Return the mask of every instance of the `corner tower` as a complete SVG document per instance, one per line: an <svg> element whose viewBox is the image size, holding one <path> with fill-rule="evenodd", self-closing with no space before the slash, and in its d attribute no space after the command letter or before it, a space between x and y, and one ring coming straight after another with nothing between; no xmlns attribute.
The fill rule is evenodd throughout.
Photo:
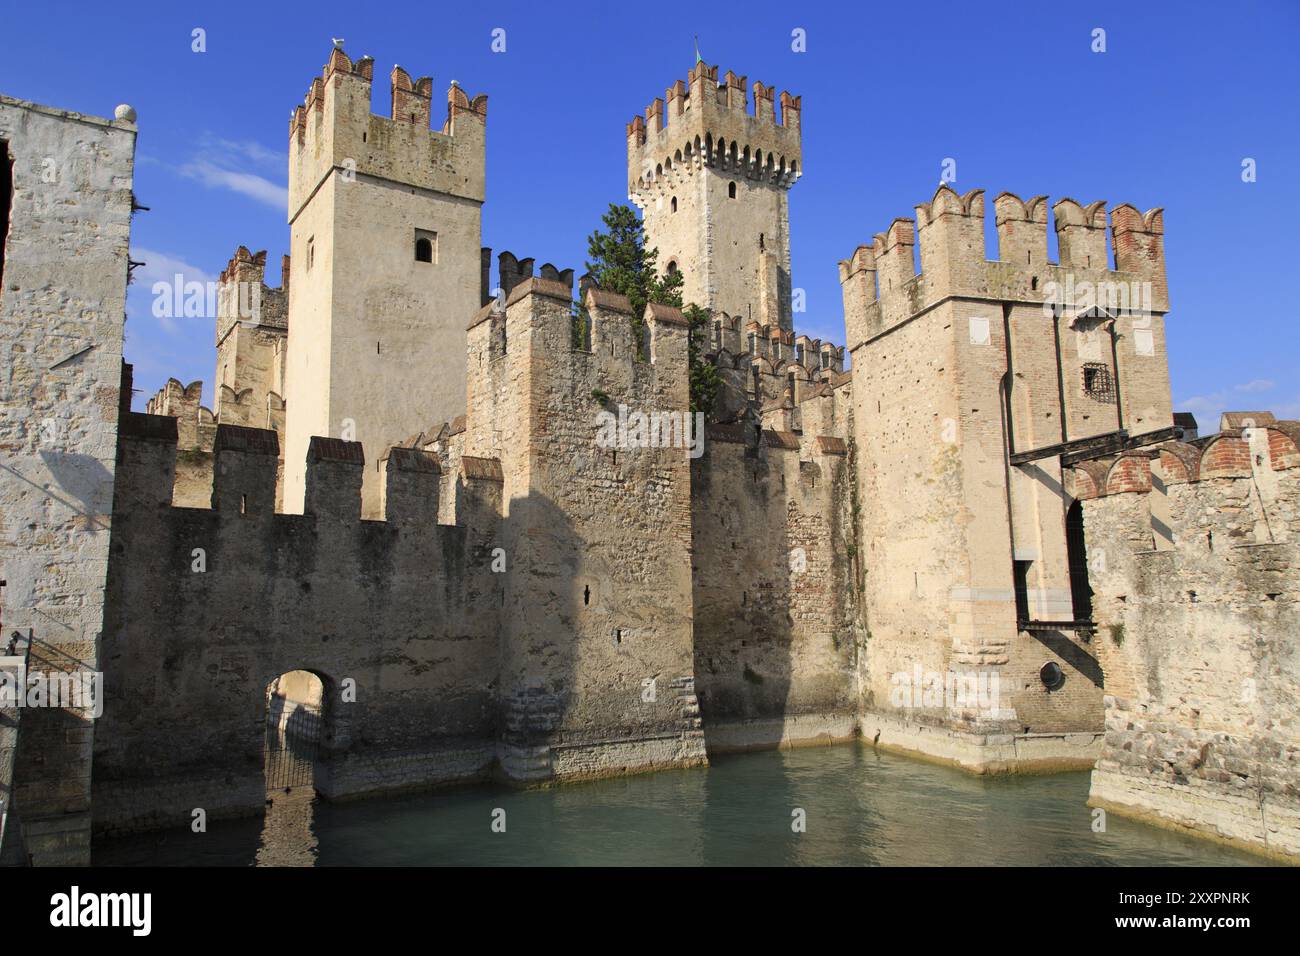
<svg viewBox="0 0 1300 956"><path fill-rule="evenodd" d="M783 91L779 118L775 111L775 87L753 83L754 112L748 110L745 78L728 71L719 85L717 67L698 62L686 82L678 81L627 125L629 198L642 209L648 245L658 248L660 271L679 270L684 274L684 301L792 332L788 190L801 174L800 98Z"/></svg>
<svg viewBox="0 0 1300 956"><path fill-rule="evenodd" d="M355 61L337 48L290 120L288 217L295 274L289 302L289 339L286 387L285 510L299 512L304 495L306 454L311 435L329 436L362 442L367 458L363 488L363 513L374 516L379 510L379 460L385 449L434 422L452 419L465 408L465 317L479 309L481 293L481 207L485 197L485 136L487 96L468 97L454 82L449 90L447 120L440 131L430 130L432 79L413 80L400 66L391 71L391 117L371 115L372 58Z"/></svg>

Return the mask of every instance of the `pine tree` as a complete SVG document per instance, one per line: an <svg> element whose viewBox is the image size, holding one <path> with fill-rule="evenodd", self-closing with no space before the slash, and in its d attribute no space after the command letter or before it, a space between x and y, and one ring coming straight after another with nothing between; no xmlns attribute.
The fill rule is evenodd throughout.
<svg viewBox="0 0 1300 956"><path fill-rule="evenodd" d="M657 270L658 248L646 249L642 222L634 210L626 205L611 204L601 220L608 232L596 231L589 236L586 269L600 289L626 296L631 303L633 336L637 346L638 358L644 360L645 323L643 314L649 302L682 308L683 273L676 271L660 276ZM688 351L692 411L710 412L720 381L716 367L705 360L701 343L706 332L710 313L693 303L683 309L691 328ZM589 318L580 306L575 320L575 342L584 334Z"/></svg>
<svg viewBox="0 0 1300 956"><path fill-rule="evenodd" d="M633 209L624 205L611 204L601 219L608 232L595 231L589 236L586 269L601 289L626 296L631 303L633 332L640 359L644 337L644 312L649 301L681 308L681 288L683 277L679 271L660 277L656 266L658 249L645 249L645 237L641 221Z"/></svg>
<svg viewBox="0 0 1300 956"><path fill-rule="evenodd" d="M689 324L688 358L691 412L704 412L707 416L712 410L722 380L717 367L704 356L704 343L707 339L710 315L708 311L692 303L683 310Z"/></svg>

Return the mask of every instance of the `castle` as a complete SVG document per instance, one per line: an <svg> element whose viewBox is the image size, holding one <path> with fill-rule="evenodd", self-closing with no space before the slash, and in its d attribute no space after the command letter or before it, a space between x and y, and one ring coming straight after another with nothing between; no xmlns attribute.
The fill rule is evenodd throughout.
<svg viewBox="0 0 1300 956"><path fill-rule="evenodd" d="M1003 193L993 200L998 249L985 250L985 193L941 188L840 263L846 346L796 334L787 193L802 174L800 98L757 82L699 63L626 126L629 198L641 209L648 243L710 321L694 330L681 310L653 303L635 317L628 299L583 280L576 293L588 320L575 330L574 271L502 253L481 246L488 97L450 87L444 126L431 130L433 81L393 68L390 116L372 115L373 60L334 49L289 122L289 246L278 289L266 285L266 253L238 249L219 279L213 409L201 406L202 383L171 382L131 412L131 372L121 361L136 120L128 106L106 121L0 97L7 216L0 337L10 372L1 392L4 670L103 673L101 708L0 706L1 852L42 863L87 861L91 836L257 812L266 800L266 732L288 705L314 708L322 730L312 784L326 799L498 778L524 785L707 763L711 753L856 739L982 772L1092 768L1096 804L1283 856L1300 855L1294 634L1300 588L1300 425L1256 413L1202 440L1174 425L1165 342L1166 289L1162 212L1060 199L1052 207L1060 261L1047 260L1048 200ZM690 448L690 336L722 377L718 397ZM35 188L40 156L70 170L51 187ZM286 676L306 671L320 687L312 702ZM618 441L597 440L602 422L618 419Z"/></svg>

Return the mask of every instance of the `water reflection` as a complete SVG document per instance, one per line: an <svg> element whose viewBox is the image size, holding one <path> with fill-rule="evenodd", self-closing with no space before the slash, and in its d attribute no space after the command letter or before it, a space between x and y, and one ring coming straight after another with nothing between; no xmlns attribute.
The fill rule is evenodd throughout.
<svg viewBox="0 0 1300 956"><path fill-rule="evenodd" d="M313 867L317 863L317 840L314 828L317 799L310 787L271 796L268 800L268 805L254 862L254 866Z"/></svg>
<svg viewBox="0 0 1300 956"><path fill-rule="evenodd" d="M310 789L273 795L264 819L210 823L208 834L172 833L97 843L95 863L171 865L628 865L1225 865L1262 863L1258 857L1110 816L1106 833L1095 833L1086 803L1089 775L980 777L875 751L865 744L719 757L712 766L526 792L489 785L408 797L333 804L311 799ZM495 810L505 811L505 833L492 832ZM792 810L806 814L806 831L794 832Z"/></svg>

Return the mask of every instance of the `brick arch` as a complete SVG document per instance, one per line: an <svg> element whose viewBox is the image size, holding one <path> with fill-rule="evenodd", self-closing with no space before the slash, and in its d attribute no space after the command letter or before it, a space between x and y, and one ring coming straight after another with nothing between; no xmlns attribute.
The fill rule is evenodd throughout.
<svg viewBox="0 0 1300 956"><path fill-rule="evenodd" d="M1066 491L1069 496L1077 500L1093 499L1099 496L1099 485L1087 468L1080 465L1066 470L1065 476Z"/></svg>
<svg viewBox="0 0 1300 956"><path fill-rule="evenodd" d="M1150 458L1146 455L1122 455L1117 458L1108 471L1105 484L1105 494L1112 494L1128 492L1142 492L1149 491L1151 486L1150 475Z"/></svg>
<svg viewBox="0 0 1300 956"><path fill-rule="evenodd" d="M1189 445L1184 445L1182 450L1176 451L1168 447L1159 449L1159 460L1166 484L1183 483L1194 480L1198 477L1198 469L1200 457L1197 449Z"/></svg>
<svg viewBox="0 0 1300 956"><path fill-rule="evenodd" d="M1267 432L1270 465L1273 470L1284 470L1300 466L1300 422L1282 421L1268 427Z"/></svg>
<svg viewBox="0 0 1300 956"><path fill-rule="evenodd" d="M1200 479L1222 477L1245 477L1251 475L1251 453L1249 443L1242 439L1240 432L1220 432L1202 450L1199 472Z"/></svg>

